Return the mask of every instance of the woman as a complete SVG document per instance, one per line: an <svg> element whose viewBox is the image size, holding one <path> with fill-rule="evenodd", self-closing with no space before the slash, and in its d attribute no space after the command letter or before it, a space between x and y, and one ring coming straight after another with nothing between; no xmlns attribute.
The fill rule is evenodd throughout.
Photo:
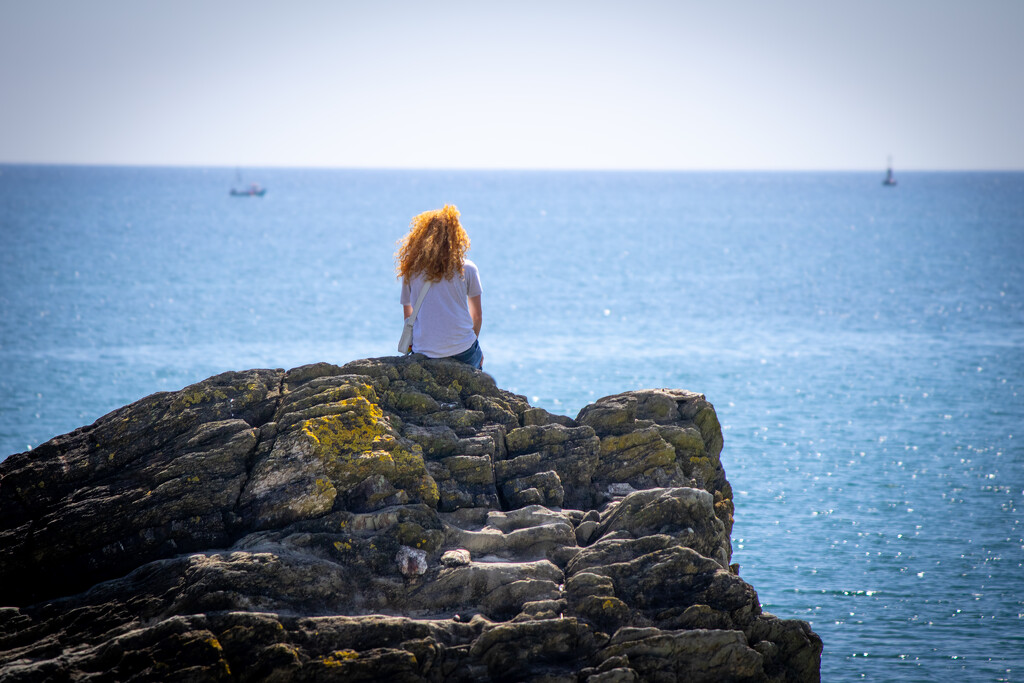
<svg viewBox="0 0 1024 683"><path fill-rule="evenodd" d="M405 319L412 315L413 305L427 280L431 282L414 324L412 350L432 358L451 358L482 369L483 355L477 339L482 325L481 287L477 265L464 257L471 241L459 221L459 213L455 205L446 205L441 209L422 213L413 218L409 232L399 243L397 272L402 279L401 302Z"/></svg>

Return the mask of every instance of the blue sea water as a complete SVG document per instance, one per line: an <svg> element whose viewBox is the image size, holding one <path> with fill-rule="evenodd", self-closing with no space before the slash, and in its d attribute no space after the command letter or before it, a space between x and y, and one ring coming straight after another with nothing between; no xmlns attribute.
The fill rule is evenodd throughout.
<svg viewBox="0 0 1024 683"><path fill-rule="evenodd" d="M823 679L1024 681L1024 173L904 173L895 188L881 187L881 173L648 173L251 170L245 176L270 188L264 198L229 198L235 172L222 169L111 168L0 166L0 456L25 450L155 391L173 390L225 370L335 362L392 354L402 323L392 255L413 214L449 202L459 205L483 282L485 368L499 383L551 411L571 415L600 396L648 386L700 390L714 403L725 431L724 466L736 493L735 560L772 614L808 620L824 640Z"/></svg>

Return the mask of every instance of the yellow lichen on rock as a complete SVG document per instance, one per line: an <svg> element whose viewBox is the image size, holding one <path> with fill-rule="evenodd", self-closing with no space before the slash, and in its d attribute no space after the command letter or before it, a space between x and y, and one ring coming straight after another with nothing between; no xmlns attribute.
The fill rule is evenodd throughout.
<svg viewBox="0 0 1024 683"><path fill-rule="evenodd" d="M215 389L208 392L199 388L183 389L171 405L171 410L178 410L191 407L203 403L215 401L221 401L228 398L227 394L221 389Z"/></svg>
<svg viewBox="0 0 1024 683"><path fill-rule="evenodd" d="M317 478L315 483L316 487L316 493L319 498L328 499L333 502L337 495L337 490L334 486L331 481L323 478Z"/></svg>
<svg viewBox="0 0 1024 683"><path fill-rule="evenodd" d="M372 447L374 441L385 434L382 409L362 396L355 396L337 402L347 409L343 413L308 419L302 423L302 431L313 439L317 446L318 453L322 458L341 451L349 452L366 450Z"/></svg>
<svg viewBox="0 0 1024 683"><path fill-rule="evenodd" d="M346 662L352 661L358 658L359 656L358 652L348 649L335 651L322 659L323 664L329 667L341 666Z"/></svg>
<svg viewBox="0 0 1024 683"><path fill-rule="evenodd" d="M350 490L370 477L381 475L397 489L404 489L411 498L436 507L439 495L436 483L427 472L421 449L417 444L408 449L396 437L381 408L361 394L337 402L345 409L340 413L307 419L301 423L301 433L310 439L314 453L323 463L327 479L323 485L317 480L317 488L325 490L329 486L337 491Z"/></svg>
<svg viewBox="0 0 1024 683"><path fill-rule="evenodd" d="M696 477L703 484L714 481L715 473L715 466L711 459L705 456L689 458L690 468L690 475Z"/></svg>
<svg viewBox="0 0 1024 683"><path fill-rule="evenodd" d="M400 476L402 482L409 482L402 488L410 488L415 497L432 507L436 506L439 499L439 491L435 480L427 473L421 447L416 443L411 451L397 444L392 452L392 456L395 463L397 472Z"/></svg>

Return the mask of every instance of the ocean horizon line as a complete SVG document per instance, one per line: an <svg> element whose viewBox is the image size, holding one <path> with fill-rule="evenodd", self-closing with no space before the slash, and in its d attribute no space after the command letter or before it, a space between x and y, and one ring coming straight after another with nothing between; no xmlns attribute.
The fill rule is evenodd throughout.
<svg viewBox="0 0 1024 683"><path fill-rule="evenodd" d="M556 167L549 168L509 167L456 167L373 166L277 165L213 164L176 164L138 163L44 162L0 161L0 168L139 169L170 170L227 171L243 170L254 171L394 172L427 173L433 172L448 173L575 173L612 174L620 173L651 174L725 174L874 174L885 171L885 165L869 168L614 168ZM1024 174L1024 168L930 168L898 167L898 174Z"/></svg>

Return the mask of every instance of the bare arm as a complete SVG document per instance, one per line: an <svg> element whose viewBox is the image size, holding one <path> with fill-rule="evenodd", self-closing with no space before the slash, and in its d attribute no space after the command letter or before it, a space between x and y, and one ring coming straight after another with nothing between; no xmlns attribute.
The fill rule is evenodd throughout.
<svg viewBox="0 0 1024 683"><path fill-rule="evenodd" d="M408 304L403 304L403 319L407 319L412 315L413 311L413 306Z"/></svg>
<svg viewBox="0 0 1024 683"><path fill-rule="evenodd" d="M473 323L474 332L478 337L482 324L482 312L481 295L470 297L468 297L468 307Z"/></svg>

